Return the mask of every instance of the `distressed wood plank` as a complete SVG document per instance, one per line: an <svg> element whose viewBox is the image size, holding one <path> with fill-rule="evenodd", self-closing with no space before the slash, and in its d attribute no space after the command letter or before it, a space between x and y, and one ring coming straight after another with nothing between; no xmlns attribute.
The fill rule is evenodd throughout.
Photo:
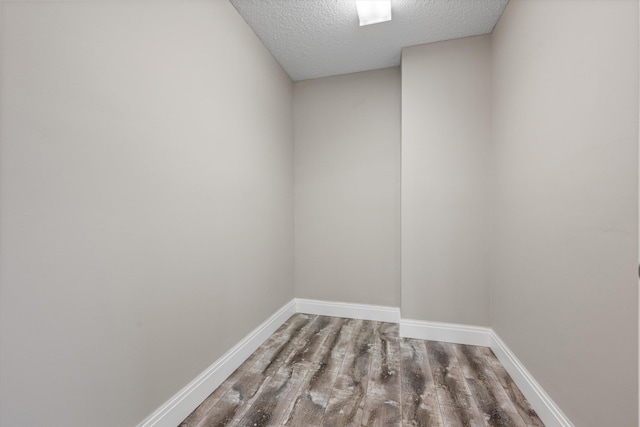
<svg viewBox="0 0 640 427"><path fill-rule="evenodd" d="M471 394L465 381L454 354L449 344L440 342L427 341L426 345L434 381L437 387L436 389L443 421L447 427L469 426L480 427L485 427L484 418Z"/></svg>
<svg viewBox="0 0 640 427"><path fill-rule="evenodd" d="M381 326L379 330L380 335L384 338L392 339L396 339L400 340L399 333L399 324L395 323L385 322L381 322Z"/></svg>
<svg viewBox="0 0 640 427"><path fill-rule="evenodd" d="M286 321L239 367L178 426L181 427L196 427L199 422L213 409L222 396L224 396L237 382L241 380L248 370L255 366L254 364L270 360L277 351L285 346L292 338L295 334L299 333L303 326L309 322L311 316L304 314L295 314Z"/></svg>
<svg viewBox="0 0 640 427"><path fill-rule="evenodd" d="M513 426L542 427L542 423L506 371L488 348L456 345L398 338L398 324L336 318L298 314L293 316L275 333L182 423L179 427L236 426L335 426L403 426L410 427Z"/></svg>
<svg viewBox="0 0 640 427"><path fill-rule="evenodd" d="M312 367L315 361L322 358L329 348L323 345L330 336L335 335L346 319L319 316L317 323L317 329L316 333L308 337L304 342L285 362L270 382L258 393L246 412L241 418L236 417L236 422L241 425L260 427L276 425L281 425L283 420L287 418L292 408L292 404L298 394L299 390L307 384L313 371Z"/></svg>
<svg viewBox="0 0 640 427"><path fill-rule="evenodd" d="M485 362L493 371L496 377L504 389L508 397L515 407L527 426L534 427L544 427L544 424L528 401L517 386L504 367L499 361L491 349L486 347L479 347L478 349L485 357Z"/></svg>
<svg viewBox="0 0 640 427"><path fill-rule="evenodd" d="M380 322L373 336L373 341L371 363L363 416L362 425L374 427L395 426L401 426L402 422L400 374L400 352L399 339L393 324Z"/></svg>
<svg viewBox="0 0 640 427"><path fill-rule="evenodd" d="M301 388L295 401L291 413L280 425L293 426L304 426L309 427L322 425L322 418L327 407L333 386L338 374L357 322L352 319L344 319L337 333L329 336L325 343L327 349L321 359L311 367L313 371L307 385Z"/></svg>
<svg viewBox="0 0 640 427"><path fill-rule="evenodd" d="M248 370L243 373L241 380L237 381L218 401L214 408L205 415L197 427L204 427L234 425L246 411L258 392L278 371L280 367L291 354L295 353L296 349L301 346L308 337L317 333L319 327L324 326L319 321L318 316L310 316L306 321L296 325L295 332L288 341L278 348L268 357L259 357L259 363L254 363Z"/></svg>
<svg viewBox="0 0 640 427"><path fill-rule="evenodd" d="M360 425L363 414L363 405L367 390L369 372L371 356L371 342L377 322L365 321L358 320L352 341L345 356L337 378L322 422L324 426L347 426Z"/></svg>
<svg viewBox="0 0 640 427"><path fill-rule="evenodd" d="M403 426L420 427L444 427L440 412L438 399L424 340L408 339L402 339L400 343L401 351L401 375L403 408L402 412Z"/></svg>
<svg viewBox="0 0 640 427"><path fill-rule="evenodd" d="M504 389L487 363L485 355L480 352L477 347L455 344L451 344L471 392L483 413L488 426L493 427L511 426L518 427L526 427L525 423L508 397Z"/></svg>

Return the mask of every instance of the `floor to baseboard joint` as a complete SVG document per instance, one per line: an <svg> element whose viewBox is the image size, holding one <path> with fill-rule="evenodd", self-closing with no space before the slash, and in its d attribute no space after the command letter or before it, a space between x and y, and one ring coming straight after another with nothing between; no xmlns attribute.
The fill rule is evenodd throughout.
<svg viewBox="0 0 640 427"><path fill-rule="evenodd" d="M406 319L402 319L399 308L393 307L295 298L283 306L197 377L142 422L136 427L175 427L183 420L236 369L273 333L288 319L295 313L302 313L385 322L398 323L401 337L479 346L490 347L547 427L573 427L572 423L537 382L493 329L486 327Z"/></svg>

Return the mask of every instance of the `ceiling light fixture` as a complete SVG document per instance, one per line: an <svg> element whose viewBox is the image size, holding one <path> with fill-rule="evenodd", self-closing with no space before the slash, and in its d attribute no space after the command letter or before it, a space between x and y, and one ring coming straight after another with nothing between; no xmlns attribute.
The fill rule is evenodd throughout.
<svg viewBox="0 0 640 427"><path fill-rule="evenodd" d="M361 26L390 21L392 17L391 14L391 0L355 0Z"/></svg>

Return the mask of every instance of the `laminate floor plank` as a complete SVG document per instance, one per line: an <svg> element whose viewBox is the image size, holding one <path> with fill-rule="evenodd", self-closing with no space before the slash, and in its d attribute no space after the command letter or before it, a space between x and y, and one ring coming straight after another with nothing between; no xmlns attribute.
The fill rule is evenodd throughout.
<svg viewBox="0 0 640 427"><path fill-rule="evenodd" d="M296 349L280 368L278 372L273 378L258 394L244 415L240 420L239 425L261 427L273 425L280 425L288 418L299 391L310 381L317 360L321 359L329 352L330 348L324 345L326 340L335 335L345 319L333 317L320 316L316 321L316 333L307 337L302 346Z"/></svg>
<svg viewBox="0 0 640 427"><path fill-rule="evenodd" d="M462 426L515 427L545 427L534 410L489 348L399 338L398 324L312 315L296 314L289 319L217 389L181 423L179 427L245 426L340 427L458 427Z"/></svg>
<svg viewBox="0 0 640 427"><path fill-rule="evenodd" d="M481 427L486 425L483 415L473 397L463 376L460 368L457 364L457 360L451 346L447 343L430 341L426 343L429 360L431 366L440 408L444 424L448 427Z"/></svg>
<svg viewBox="0 0 640 427"><path fill-rule="evenodd" d="M402 412L403 426L419 427L444 427L439 407L439 403L426 348L425 341L413 339L402 339L400 343L401 351L401 375L403 408Z"/></svg>
<svg viewBox="0 0 640 427"><path fill-rule="evenodd" d="M296 314L290 318L271 335L261 346L259 350L251 354L249 358L239 367L180 424L179 427L197 427L198 423L204 419L207 413L213 409L222 396L223 396L251 369L264 369L264 363L271 360L276 352L285 346L292 338L297 333L310 321L311 316L304 314Z"/></svg>
<svg viewBox="0 0 640 427"><path fill-rule="evenodd" d="M378 322L366 321L359 321L352 340L344 359L333 389L322 421L324 426L356 426L361 424L369 377L369 370L371 362L371 344Z"/></svg>
<svg viewBox="0 0 640 427"><path fill-rule="evenodd" d="M402 423L401 401L400 348L396 325L390 323L380 322L374 333L369 378L364 408L362 425L376 427L401 427Z"/></svg>
<svg viewBox="0 0 640 427"><path fill-rule="evenodd" d="M282 425L287 426L321 426L324 413L328 405L330 396L345 355L356 325L356 321L352 319L344 319L339 330L325 341L326 350L323 357L312 367L313 371L307 385L300 390L289 415Z"/></svg>
<svg viewBox="0 0 640 427"><path fill-rule="evenodd" d="M250 407L258 391L266 385L272 377L276 375L283 364L312 336L316 334L322 327L326 326L326 322L316 316L310 316L307 320L286 343L275 351L270 357L260 358L260 366L255 364L244 373L241 380L237 381L218 401L214 408L205 415L197 427L232 426L237 425L244 414Z"/></svg>
<svg viewBox="0 0 640 427"><path fill-rule="evenodd" d="M483 413L487 424L492 427L506 427L504 426L526 427L525 423L508 397L505 390L495 376L493 370L484 362L484 355L476 350L476 347L465 345L451 344L471 392Z"/></svg>
<svg viewBox="0 0 640 427"><path fill-rule="evenodd" d="M528 427L544 427L543 423L533 408L524 396L504 367L499 361L491 349L487 347L477 347L477 351L481 352L485 356L484 361L493 371L497 379L503 387L509 398Z"/></svg>

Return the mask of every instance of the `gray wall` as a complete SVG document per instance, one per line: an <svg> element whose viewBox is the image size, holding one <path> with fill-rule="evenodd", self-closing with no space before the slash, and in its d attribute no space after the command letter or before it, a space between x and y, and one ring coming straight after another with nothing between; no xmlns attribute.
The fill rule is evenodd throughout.
<svg viewBox="0 0 640 427"><path fill-rule="evenodd" d="M0 426L124 426L137 424L293 296L292 83L227 1L138 1L118 2L19 1L1 2L2 28L0 131L0 392Z"/></svg>
<svg viewBox="0 0 640 427"><path fill-rule="evenodd" d="M395 306L399 306L400 91L400 72L398 67L374 71L299 82L294 83L295 163L295 282L296 297Z"/></svg>
<svg viewBox="0 0 640 427"><path fill-rule="evenodd" d="M563 0L543 1L511 0L493 35L493 144L495 204L495 260L492 273L492 326L577 427L638 426L638 341L637 248L638 224L638 1L581 1Z"/></svg>
<svg viewBox="0 0 640 427"><path fill-rule="evenodd" d="M402 312L404 318L489 326L488 230L488 163L490 128L490 40L488 35L406 48L402 52Z"/></svg>

